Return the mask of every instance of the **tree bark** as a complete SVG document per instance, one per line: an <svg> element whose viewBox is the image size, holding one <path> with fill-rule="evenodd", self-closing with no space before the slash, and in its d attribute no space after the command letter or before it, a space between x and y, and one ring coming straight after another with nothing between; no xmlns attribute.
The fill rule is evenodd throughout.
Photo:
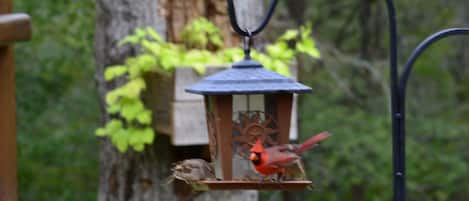
<svg viewBox="0 0 469 201"><path fill-rule="evenodd" d="M288 12L295 22L297 27L298 26L303 25L305 22L305 12L307 8L307 1L305 0L296 0L294 1L290 1L286 4L287 6Z"/></svg>
<svg viewBox="0 0 469 201"><path fill-rule="evenodd" d="M205 16L221 27L225 41L225 45L230 46L238 45L239 39L232 31L226 13L226 0L189 0L185 1L157 0L96 0L97 17L95 39L96 78L102 114L102 124L104 125L111 117L105 113L105 94L110 90L122 84L124 80L116 80L109 82L104 81L104 71L107 66L124 63L126 57L134 55L137 51L135 47L123 46L118 46L118 41L127 35L132 33L135 28L150 26L170 40L178 41L178 34L184 25L199 16ZM116 150L108 139L103 139L100 148L100 181L98 195L98 201L137 201L162 200L167 201L171 200L186 199L186 197L178 197L172 185L167 185L166 180L170 174L170 165L177 157L179 149L170 145L170 139L164 135L158 135L152 145L146 147L142 153L137 153L132 151L122 154ZM202 194L192 198L196 200L257 200L257 191L216 191ZM263 7L262 1L240 0L236 2L240 12L246 12L239 19L243 21L258 16Z"/></svg>

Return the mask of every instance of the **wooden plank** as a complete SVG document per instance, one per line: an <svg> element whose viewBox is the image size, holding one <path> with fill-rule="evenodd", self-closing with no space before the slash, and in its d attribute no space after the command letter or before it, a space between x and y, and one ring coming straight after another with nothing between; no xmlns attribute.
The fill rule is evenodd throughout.
<svg viewBox="0 0 469 201"><path fill-rule="evenodd" d="M202 101L203 97L202 95L189 93L185 92L185 87L189 86L196 83L197 82L207 75L199 75L196 71L191 68L188 68L180 67L175 69L173 74L174 78L174 101Z"/></svg>
<svg viewBox="0 0 469 201"><path fill-rule="evenodd" d="M206 145L208 142L207 126L206 117L204 106L204 103L199 101L189 101L185 102L174 102L172 108L174 109L174 113L172 121L173 125L172 129L176 135L172 136L172 144L177 146L198 145Z"/></svg>
<svg viewBox="0 0 469 201"><path fill-rule="evenodd" d="M31 36L31 26L30 17L26 14L18 13L16 14L4 14L0 15L0 45L6 45L14 42L30 40Z"/></svg>
<svg viewBox="0 0 469 201"><path fill-rule="evenodd" d="M280 182L266 181L255 181L232 180L228 181L200 181L200 187L195 189L196 190L247 190L251 189L260 190L303 190L308 187L312 186L312 182L307 180L299 181L284 181Z"/></svg>
<svg viewBox="0 0 469 201"><path fill-rule="evenodd" d="M171 136L173 132L172 128L173 124L172 120L173 114L173 109L172 104L174 87L173 82L173 76L163 74L152 73L145 75L145 79L147 87L142 96L145 104L152 112L152 125L154 129L163 134Z"/></svg>
<svg viewBox="0 0 469 201"><path fill-rule="evenodd" d="M15 72L13 56L13 50L12 46L0 47L0 201L14 201L18 200L17 193L17 179L16 144L16 123L15 76ZM12 4L11 0L0 0L0 13L7 13L12 11ZM6 30L0 30L2 33Z"/></svg>

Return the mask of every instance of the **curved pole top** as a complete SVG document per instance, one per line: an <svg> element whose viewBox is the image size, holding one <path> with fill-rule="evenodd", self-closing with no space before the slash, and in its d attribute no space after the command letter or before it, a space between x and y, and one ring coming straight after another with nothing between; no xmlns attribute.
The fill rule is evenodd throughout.
<svg viewBox="0 0 469 201"><path fill-rule="evenodd" d="M227 0L228 4L228 12L230 20L230 22L233 28L236 32L242 36L247 37L251 37L261 32L265 27L268 23L278 2L278 0L271 0L270 3L267 13L264 17L261 22L255 29L251 30L249 30L246 28L243 29L239 27L239 24L236 17L236 13L233 0Z"/></svg>
<svg viewBox="0 0 469 201"><path fill-rule="evenodd" d="M469 28L451 28L449 29L445 29L435 33L429 36L416 47L407 61L402 72L399 87L400 85L401 99L404 95L405 97L406 87L407 83L413 67L413 65L416 61L416 60L427 48L435 42L447 37L455 35L469 35Z"/></svg>

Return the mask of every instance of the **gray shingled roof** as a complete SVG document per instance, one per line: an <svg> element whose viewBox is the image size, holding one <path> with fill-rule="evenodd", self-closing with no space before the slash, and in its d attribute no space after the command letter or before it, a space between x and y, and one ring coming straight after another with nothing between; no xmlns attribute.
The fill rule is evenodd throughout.
<svg viewBox="0 0 469 201"><path fill-rule="evenodd" d="M302 93L311 92L311 88L295 81L290 78L284 76L266 69L259 63L251 60L246 60L233 64L232 68L222 71L206 77L197 83L186 88L185 91L191 93L207 95L217 95L240 94L255 94L278 93Z"/></svg>

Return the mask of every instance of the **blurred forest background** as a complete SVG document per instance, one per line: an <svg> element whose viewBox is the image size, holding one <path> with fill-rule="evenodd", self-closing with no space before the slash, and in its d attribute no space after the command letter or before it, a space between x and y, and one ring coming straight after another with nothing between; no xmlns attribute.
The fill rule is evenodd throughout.
<svg viewBox="0 0 469 201"><path fill-rule="evenodd" d="M313 95L304 96L300 101L300 129L303 140L315 131L328 130L336 135L317 151L307 155L306 163L309 174L316 186L315 190L300 192L302 200L338 200L363 200L384 201L391 200L391 157L387 50L388 44L386 10L382 1L368 0L317 0L313 1L301 0L290 1L282 0L267 31L267 38L276 38L285 28L295 28L302 24L311 23L316 41L322 53L322 59L314 61L298 57L302 73L300 79L315 90ZM95 2L91 0L71 1L58 1L48 0L38 1L16 0L15 11L30 13L33 24L33 41L16 45L17 82L19 190L21 201L82 200L96 200L99 172L97 151L99 142L93 131L99 126L100 118L94 75L93 37L95 22ZM444 41L434 46L417 62L408 93L408 136L407 156L409 200L463 200L469 198L468 171L468 118L469 73L469 41L463 37ZM402 64L415 46L432 32L452 26L469 26L469 2L465 0L436 1L414 0L396 0L400 37L400 63ZM262 194L262 200L278 200L280 192Z"/></svg>

